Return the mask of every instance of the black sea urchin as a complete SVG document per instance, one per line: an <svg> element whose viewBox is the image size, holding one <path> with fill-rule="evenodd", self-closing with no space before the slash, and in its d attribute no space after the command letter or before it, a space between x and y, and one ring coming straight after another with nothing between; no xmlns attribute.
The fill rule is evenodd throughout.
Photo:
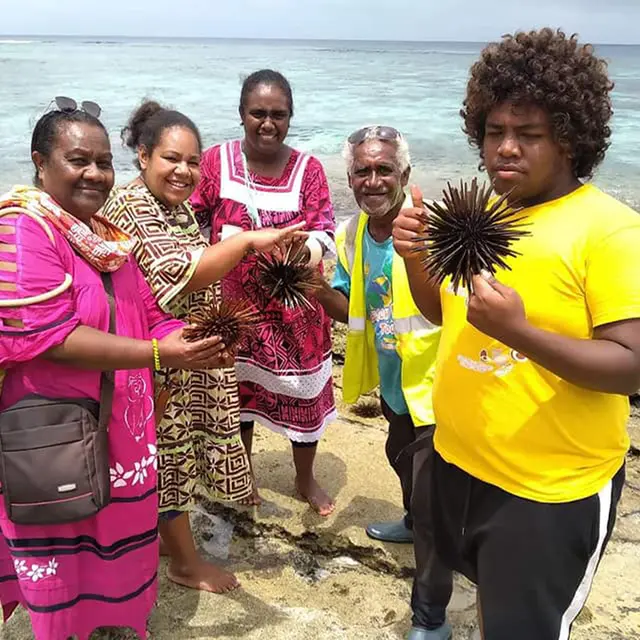
<svg viewBox="0 0 640 640"><path fill-rule="evenodd" d="M521 219L517 215L523 208L507 205L508 192L492 201L493 189L491 185L479 186L475 177L470 185L461 181L459 188L447 183L442 202L424 202L429 212L427 234L415 238L422 245L416 247L416 251L424 251L423 264L430 275L440 284L449 275L452 279L453 288L457 290L460 283L470 292L473 275L479 275L483 269L494 274L497 267L509 269L504 259L509 256L514 257L520 254L511 248L511 242L529 233L522 228Z"/></svg>
<svg viewBox="0 0 640 640"><path fill-rule="evenodd" d="M191 318L192 326L185 329L185 340L192 342L214 336L220 336L227 349L232 349L238 345L244 337L253 327L258 318L258 314L250 305L243 301L221 301L212 303L209 307L194 314Z"/></svg>
<svg viewBox="0 0 640 640"><path fill-rule="evenodd" d="M259 282L271 298L276 299L288 309L293 309L303 306L309 309L313 308L308 296L317 286L316 281L316 270L303 261L303 246L294 251L294 246L290 245L281 260L270 254L259 254L257 261L257 265L260 271L259 276Z"/></svg>

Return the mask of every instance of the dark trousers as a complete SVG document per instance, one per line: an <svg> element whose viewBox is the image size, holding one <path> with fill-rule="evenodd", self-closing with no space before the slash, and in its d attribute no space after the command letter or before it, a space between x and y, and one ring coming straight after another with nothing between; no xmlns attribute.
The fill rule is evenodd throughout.
<svg viewBox="0 0 640 640"><path fill-rule="evenodd" d="M409 529L413 529L413 520L411 512L411 500L413 492L413 455L403 454L406 448L413 444L419 432L429 427L415 428L409 414L397 415L382 398L381 405L382 412L389 425L388 433L385 450L388 461L398 477L400 482L405 516L405 526Z"/></svg>
<svg viewBox="0 0 640 640"><path fill-rule="evenodd" d="M567 503L542 503L518 497L472 476L435 453L431 486L435 539L441 558L478 585L485 640L566 640L570 635L571 626L586 601L598 565L614 527L617 506L624 483L625 473L624 465L599 494Z"/></svg>
<svg viewBox="0 0 640 640"><path fill-rule="evenodd" d="M385 449L390 464L400 480L405 516L405 525L413 530L416 571L412 591L411 605L413 613L412 625L432 629L440 627L445 621L447 607L452 594L453 582L452 572L436 557L431 518L431 469L433 458L433 438L434 426L414 427L410 415L398 415L382 400L382 411L389 424L388 436ZM417 450L413 455L405 450L409 447Z"/></svg>

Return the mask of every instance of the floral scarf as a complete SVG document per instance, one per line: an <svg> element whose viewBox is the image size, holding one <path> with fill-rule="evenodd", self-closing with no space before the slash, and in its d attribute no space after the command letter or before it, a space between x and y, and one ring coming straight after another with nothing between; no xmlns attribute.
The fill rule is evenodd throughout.
<svg viewBox="0 0 640 640"><path fill-rule="evenodd" d="M74 249L96 269L103 272L112 272L117 270L127 259L135 244L135 240L105 218L96 214L91 219L91 228L65 211L45 191L29 186L16 186L9 192L0 196L0 209L7 207L18 207L45 218L67 239Z"/></svg>

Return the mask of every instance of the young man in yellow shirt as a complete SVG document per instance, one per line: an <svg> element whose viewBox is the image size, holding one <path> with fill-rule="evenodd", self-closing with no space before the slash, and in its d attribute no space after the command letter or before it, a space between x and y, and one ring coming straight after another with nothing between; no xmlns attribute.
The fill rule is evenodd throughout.
<svg viewBox="0 0 640 640"><path fill-rule="evenodd" d="M449 281L435 287L412 250L416 233L423 230L420 198L415 193L414 208L402 210L394 225L394 246L404 259L414 299L426 318L443 326L433 395L436 423L432 492L436 545L442 560L477 584L485 640L567 640L573 622L587 598L597 566L612 531L624 478L624 463L629 444L626 428L629 394L640 388L640 215L586 182L603 159L610 143L611 85L605 63L594 55L592 48L549 28L537 32L519 33L487 47L473 66L462 113L466 130L499 194L511 191L508 201L522 204L530 235L512 245L521 255L508 261L511 269L476 276L471 291L453 291Z"/></svg>

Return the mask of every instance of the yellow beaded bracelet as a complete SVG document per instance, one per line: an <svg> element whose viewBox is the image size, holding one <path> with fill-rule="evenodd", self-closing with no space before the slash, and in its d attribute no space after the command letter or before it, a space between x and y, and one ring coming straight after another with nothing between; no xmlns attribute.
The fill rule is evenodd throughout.
<svg viewBox="0 0 640 640"><path fill-rule="evenodd" d="M153 338L152 341L153 354L154 364L154 371L161 371L161 366L159 350L158 341L157 339Z"/></svg>

